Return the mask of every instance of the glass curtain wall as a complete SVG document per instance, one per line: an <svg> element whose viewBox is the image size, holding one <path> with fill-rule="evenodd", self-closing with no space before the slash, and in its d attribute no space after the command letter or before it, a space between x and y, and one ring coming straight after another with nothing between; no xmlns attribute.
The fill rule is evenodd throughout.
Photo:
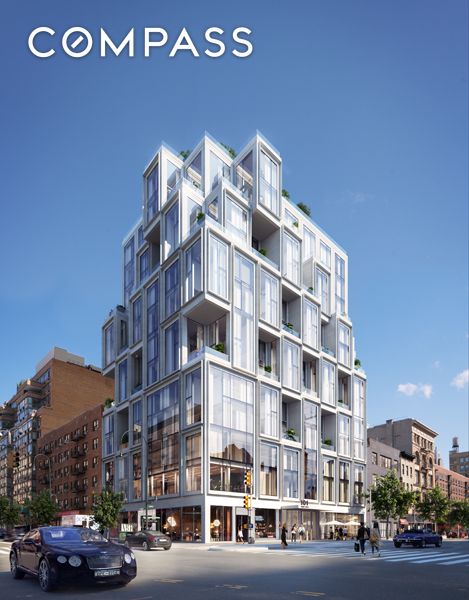
<svg viewBox="0 0 469 600"><path fill-rule="evenodd" d="M254 287L255 283L254 277L255 273L254 263L238 253L235 253L234 268L234 297L233 320L233 357L234 365L240 368L252 371L254 370L254 302L255 291Z"/></svg>

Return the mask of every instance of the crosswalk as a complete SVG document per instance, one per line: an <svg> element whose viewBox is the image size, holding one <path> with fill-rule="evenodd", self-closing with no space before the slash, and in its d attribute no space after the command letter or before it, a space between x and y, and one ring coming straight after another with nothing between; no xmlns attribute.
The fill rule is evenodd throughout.
<svg viewBox="0 0 469 600"><path fill-rule="evenodd" d="M0 544L0 556L5 555L5 556L9 556L10 552L11 543L1 541Z"/></svg>
<svg viewBox="0 0 469 600"><path fill-rule="evenodd" d="M286 550L282 550L278 547L271 547L264 553L277 557L285 556L296 557L338 557L347 559L364 561L369 560L377 560L392 564L397 563L411 563L417 565L444 565L449 566L454 565L469 566L469 553L466 548L460 550L456 548L452 551L446 551L436 548L428 548L419 550L412 548L403 548L397 549L390 546L381 549L380 557L373 555L369 549L364 557L359 553L354 552L353 548L348 545L334 545L327 543L323 544L319 543L312 546L293 546L291 543Z"/></svg>

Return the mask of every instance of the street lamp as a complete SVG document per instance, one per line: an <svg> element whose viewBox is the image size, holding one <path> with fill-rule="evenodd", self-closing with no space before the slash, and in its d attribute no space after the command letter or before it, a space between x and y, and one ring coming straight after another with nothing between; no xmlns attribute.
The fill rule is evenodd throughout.
<svg viewBox="0 0 469 600"><path fill-rule="evenodd" d="M148 510L149 506L148 501L148 441L146 437L143 433L142 427L139 432L143 443L146 447L145 452L145 461L143 461L143 451L141 457L142 471L142 480L146 483L142 486L142 490L144 493L145 524L145 530L148 526ZM122 446L124 442L123 441L124 436L127 436L128 440L129 438L130 429L123 432L120 439L120 446ZM122 449L120 455L122 458ZM145 465L145 469L143 469L143 464ZM143 450L143 444L141 449Z"/></svg>
<svg viewBox="0 0 469 600"><path fill-rule="evenodd" d="M50 459L46 454L40 453L38 453L34 456L33 461L33 472L35 469L35 462L37 458L42 456L46 458L48 462L48 467L49 475L48 479L49 487L49 494L50 498L52 498L51 489L51 464Z"/></svg>

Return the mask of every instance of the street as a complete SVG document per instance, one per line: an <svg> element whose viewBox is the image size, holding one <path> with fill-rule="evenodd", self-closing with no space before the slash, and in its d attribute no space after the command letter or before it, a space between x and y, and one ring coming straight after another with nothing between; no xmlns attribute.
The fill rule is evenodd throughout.
<svg viewBox="0 0 469 600"><path fill-rule="evenodd" d="M277 544L265 545L174 545L169 552L159 551L146 552L137 550L138 577L125 588L110 586L88 587L63 587L53 593L53 598L72 600L76 598L105 599L112 595L121 600L192 599L265 599L288 598L292 596L323 597L329 600L360 600L364 597L390 600L397 597L434 599L445 597L467 599L469 592L469 541L444 542L442 548L407 548L395 549L390 542L384 542L381 557L362 556L353 552L353 542L317 542L306 544L290 544L285 552ZM36 580L28 576L22 581L14 581L9 572L8 556L9 544L0 542L0 582L3 600L27 599L42 595Z"/></svg>

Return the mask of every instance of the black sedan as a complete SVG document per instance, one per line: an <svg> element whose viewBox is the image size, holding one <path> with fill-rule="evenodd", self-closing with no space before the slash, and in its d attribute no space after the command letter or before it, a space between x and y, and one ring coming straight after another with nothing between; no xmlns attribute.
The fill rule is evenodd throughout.
<svg viewBox="0 0 469 600"><path fill-rule="evenodd" d="M42 590L46 592L50 591L58 584L69 581L110 582L125 585L136 577L137 571L135 556L130 550L107 540L97 532L86 528L62 527L43 527L29 531L21 540L14 542L11 547L10 558L10 568L12 576L16 579L22 579L25 574L37 576Z"/></svg>
<svg viewBox="0 0 469 600"><path fill-rule="evenodd" d="M409 529L403 533L396 535L393 539L394 545L397 549L403 545L411 545L415 547L425 547L428 545L434 545L439 548L442 544L442 536L431 531L418 529Z"/></svg>
<svg viewBox="0 0 469 600"><path fill-rule="evenodd" d="M167 551L171 548L172 542L170 537L160 531L138 531L136 532L126 532L124 543L126 547L140 547L144 550L150 550L153 548L162 548Z"/></svg>

